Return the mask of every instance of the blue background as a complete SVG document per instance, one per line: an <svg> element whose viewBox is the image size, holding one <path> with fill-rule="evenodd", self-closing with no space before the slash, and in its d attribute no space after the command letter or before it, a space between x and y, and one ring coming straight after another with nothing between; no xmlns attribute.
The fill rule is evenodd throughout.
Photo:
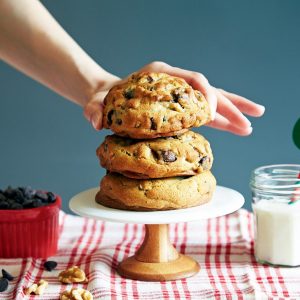
<svg viewBox="0 0 300 300"><path fill-rule="evenodd" d="M278 163L299 163L300 152L293 144L291 136L293 126L300 115L300 63L299 59L300 47L300 1L281 1L118 1L42 1L61 24L90 55L107 70L122 77L153 60L161 60L177 66L203 72L214 85L246 96L266 106L266 115L260 119L251 119L255 132L249 137L241 137L208 128L196 129L205 135L211 143L215 158L213 170L219 184L233 188L243 193L246 198L246 207L250 208L251 199L248 185L251 170L260 165ZM8 184L16 186L26 185L54 191L64 198L64 210L68 211L68 201L71 196L87 188L97 186L104 171L98 164L94 151L109 131L95 132L83 117L81 108L69 102L3 63L0 63L0 185L5 188Z"/></svg>

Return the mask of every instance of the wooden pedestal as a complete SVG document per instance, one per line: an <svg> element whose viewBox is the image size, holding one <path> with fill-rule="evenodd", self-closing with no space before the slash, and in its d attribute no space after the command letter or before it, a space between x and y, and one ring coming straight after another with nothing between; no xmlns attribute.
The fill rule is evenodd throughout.
<svg viewBox="0 0 300 300"><path fill-rule="evenodd" d="M121 276L132 279L146 281L163 281L180 279L189 277L195 275L200 269L199 264L192 258L179 253L177 251L171 243L169 239L168 224L146 224L146 232L144 240L141 246L138 250L135 255L126 259L119 264L117 270Z"/></svg>

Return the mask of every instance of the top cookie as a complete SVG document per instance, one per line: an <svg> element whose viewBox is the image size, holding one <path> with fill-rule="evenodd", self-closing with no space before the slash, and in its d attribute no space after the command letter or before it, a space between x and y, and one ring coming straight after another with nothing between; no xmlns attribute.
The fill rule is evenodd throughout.
<svg viewBox="0 0 300 300"><path fill-rule="evenodd" d="M182 79L163 73L144 73L135 73L124 83L117 85L110 90L104 101L105 105L103 115L103 126L112 130L118 135L139 139L148 138L154 138L164 136L173 136L185 132L189 128L195 126L200 126L210 121L210 113L208 103L204 97L200 92L195 90Z"/></svg>

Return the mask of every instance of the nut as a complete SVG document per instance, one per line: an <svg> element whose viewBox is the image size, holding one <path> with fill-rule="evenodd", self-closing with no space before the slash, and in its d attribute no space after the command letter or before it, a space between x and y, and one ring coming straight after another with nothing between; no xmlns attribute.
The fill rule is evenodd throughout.
<svg viewBox="0 0 300 300"><path fill-rule="evenodd" d="M44 291L48 285L48 282L44 280L40 280L37 285L36 283L33 284L25 290L25 294L28 295L32 294L33 292L36 295L42 295Z"/></svg>
<svg viewBox="0 0 300 300"><path fill-rule="evenodd" d="M93 298L92 294L88 291L84 289L80 288L72 288L74 289L64 291L60 296L60 300L93 300Z"/></svg>
<svg viewBox="0 0 300 300"><path fill-rule="evenodd" d="M41 295L45 292L44 291L47 287L48 286L48 282L44 280L40 280L38 284L38 286L35 292L36 295Z"/></svg>
<svg viewBox="0 0 300 300"><path fill-rule="evenodd" d="M25 290L25 294L28 295L32 294L30 293L35 293L38 286L37 284L33 284Z"/></svg>
<svg viewBox="0 0 300 300"><path fill-rule="evenodd" d="M76 266L72 266L66 270L59 273L58 279L63 283L82 283L87 282L87 279L85 274L83 270Z"/></svg>

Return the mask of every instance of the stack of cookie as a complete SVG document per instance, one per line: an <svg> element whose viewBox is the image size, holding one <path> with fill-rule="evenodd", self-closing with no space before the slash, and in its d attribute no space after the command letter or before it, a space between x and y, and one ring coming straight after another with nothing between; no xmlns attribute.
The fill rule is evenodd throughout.
<svg viewBox="0 0 300 300"><path fill-rule="evenodd" d="M209 142L200 134L187 130L191 127L200 126L210 121L210 115L208 103L200 92L195 90L182 79L162 73L136 73L125 82L112 88L105 99L104 118L103 123L105 128L110 128L115 134L107 137L97 150L101 165L108 170L108 174L101 180L100 189L96 196L96 201L100 204L115 208L127 210L163 210L184 208L204 204L210 200L215 189L216 181L210 170L212 166L213 157Z"/></svg>

